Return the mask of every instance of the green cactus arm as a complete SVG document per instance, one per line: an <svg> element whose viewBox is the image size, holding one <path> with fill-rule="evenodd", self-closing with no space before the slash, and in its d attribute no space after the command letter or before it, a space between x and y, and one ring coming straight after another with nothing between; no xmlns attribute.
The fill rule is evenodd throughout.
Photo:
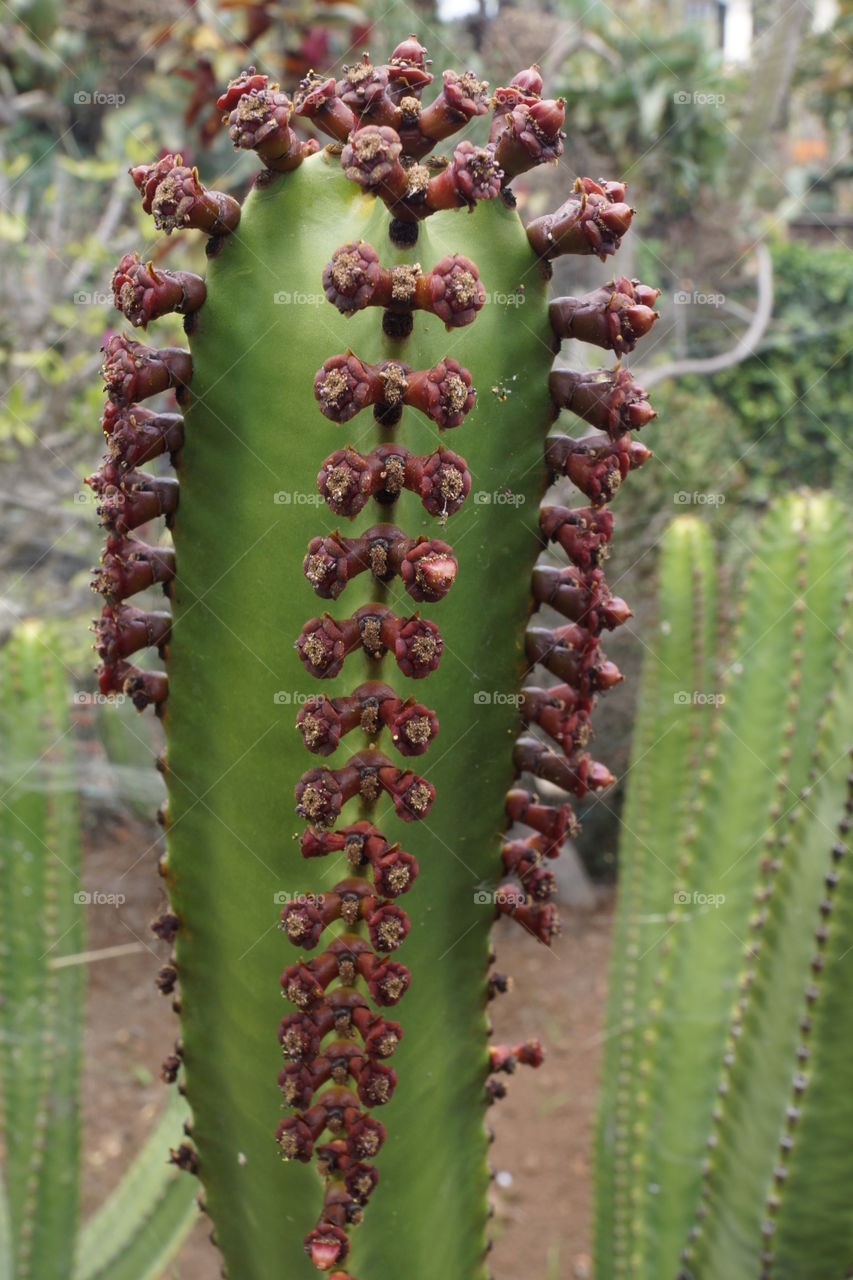
<svg viewBox="0 0 853 1280"><path fill-rule="evenodd" d="M14 1266L12 1250L12 1241L8 1199L5 1186L5 1180L0 1169L0 1280L13 1280L14 1274Z"/></svg>
<svg viewBox="0 0 853 1280"><path fill-rule="evenodd" d="M208 299L192 344L196 387L210 385L187 413L187 438L181 463L182 503L174 534L182 566L173 601L175 623L169 658L172 694L167 705L170 893L175 910L193 920L192 935L179 938L184 1057L202 1176L221 1249L245 1277L261 1276L271 1255L296 1277L314 1273L293 1223L310 1223L319 1192L313 1172L279 1162L270 1132L280 1108L275 1029L284 1012L274 976L293 959L276 928L275 892L323 893L343 871L301 861L292 785L310 762L292 723L299 700L315 691L292 647L301 624L322 605L292 571L304 557L308 533L335 526L324 508L273 503L277 490L313 494L318 458L346 440L316 413L310 376L330 351L350 346L364 358L379 358L375 318L328 316L329 306L274 303L276 291L317 298L319 269L342 237L387 240L385 209L347 182L323 152L246 202L238 241L210 265ZM452 251L474 257L491 290L511 296L525 283L524 324L507 363L501 306L489 307L452 344L453 357L476 368L482 402L467 425L464 452L477 486L491 495L512 486L520 505L466 504L448 527L447 538L470 556L451 595L423 613L439 621L447 649L434 679L441 682L441 735L422 766L439 797L425 825L420 877L405 904L413 925L400 957L421 978L405 996L404 1039L393 1059L399 1082L389 1113L380 1184L354 1242L354 1274L472 1275L479 1271L487 1182L485 1133L479 1103L486 1071L484 998L491 910L475 906L475 891L493 880L503 790L511 779L507 758L495 746L509 739L516 713L511 698L522 670L521 630L528 606L524 573L538 549L531 533L541 481L542 435L528 429L530 419L547 422L547 313L522 230L509 211L492 205L421 230L417 256L431 262ZM407 363L428 368L448 350L448 338L438 321L418 329L405 348ZM404 594L356 582L346 589L346 612L383 596L398 613L410 612ZM416 838L386 802L371 819L389 839L413 848ZM415 495L404 494L393 517L407 532L432 531ZM322 683L337 695L373 673L366 660L351 658L342 678ZM405 419L398 441L418 453L435 446L437 437ZM507 379L506 371L539 375L502 402L488 390ZM283 358L296 359L309 376L292 379L285 403L277 393ZM258 340L237 364L230 354L241 345L240 328L249 313ZM363 452L384 437L371 423L353 441ZM261 586L269 566L279 565L286 590ZM509 699L478 708L474 696L482 689ZM212 494L228 491L228 527ZM471 803L474 785L489 806ZM293 701L275 704L280 689Z"/></svg>
<svg viewBox="0 0 853 1280"><path fill-rule="evenodd" d="M750 571L740 626L728 664L724 702L706 763L707 782L695 799L675 890L691 897L689 905L673 913L672 945L661 969L661 985L652 1004L653 1019L649 1047L654 1058L644 1130L645 1159L640 1159L640 1174L657 1192L645 1192L649 1238L658 1242L650 1260L653 1270L675 1268L699 1187L702 1145L709 1131L715 1086L732 1000L732 978L747 936L756 874L764 840L769 839L807 780L813 732L831 682L834 636L844 592L837 578L839 525L838 511L805 494L782 501L765 517ZM692 895L706 895L695 909Z"/></svg>
<svg viewBox="0 0 853 1280"><path fill-rule="evenodd" d="M555 934L554 877L546 868L575 819L571 804L540 804L534 788L541 777L579 800L613 780L586 749L595 699L622 678L598 645L631 611L608 590L601 568L614 525L605 504L651 452L632 437L655 413L622 364L582 374L549 368L561 338L575 337L622 354L651 328L657 290L620 276L585 296L546 302L550 260L563 252L609 257L631 224L624 183L579 179L560 209L522 228L509 184L518 174L561 155L564 103L543 98L540 72L531 66L493 96L472 73L445 72L439 93L422 107L426 50L410 36L381 67L364 60L336 81L307 76L293 101L250 68L218 100L235 146L254 148L266 165L244 205L205 187L174 154L130 170L145 208L166 233L191 226L209 233L207 280L124 256L112 278L116 305L135 326L175 310L185 315L190 351L152 349L116 333L105 342L107 458L91 480L109 538L95 586L108 600L97 628L101 691L125 693L165 719L169 909L154 926L176 949L157 981L182 1015L181 1049L163 1065L170 1080L181 1070L193 1112L192 1137L172 1157L201 1178L227 1266L247 1280L284 1268L295 1278L345 1262L353 1225L352 1266L372 1275L483 1277L487 1186L485 1107L504 1091L496 1073L541 1062L539 1043L487 1047L486 1000L506 986L489 968L489 925L502 912L546 942ZM461 141L441 160L428 152L492 106L488 148ZM567 475L591 506L537 508L548 476ZM124 601L156 581L166 585L174 612L144 613ZM173 530L174 552L126 536L156 514ZM601 434L542 438L564 408ZM360 514L372 496L399 524L359 522L353 536L335 526ZM538 567L529 591L525 578L544 540L559 543L570 563ZM173 388L186 419L141 408L137 402ZM142 671L125 660L140 647L159 647L169 672ZM304 116L335 141L323 150L293 133L291 117ZM176 462L180 483L134 469L164 452ZM383 732L403 758L424 755L424 777L376 749ZM532 598L569 623L525 628ZM562 682L516 690L537 663ZM380 1120L361 1110L388 1104L387 1145ZM286 1016L282 1017L271 974L282 971ZM383 1016L404 995L401 1023ZM507 819L533 833L504 837Z"/></svg>
<svg viewBox="0 0 853 1280"><path fill-rule="evenodd" d="M845 924L841 893L833 885L843 840L827 855L848 798L850 727L853 708L853 663L846 641L849 624L838 635L836 666L839 673L828 695L814 746L810 781L763 861L749 937L750 960L739 984L718 1092L718 1111L704 1179L701 1216L693 1233L689 1262L696 1277L760 1273L768 1251L776 1254L771 1271L774 1276L838 1276L853 1258L849 1237L839 1230L850 1215L845 1201L821 1251L808 1250L822 1234L819 1225L809 1234L802 1227L821 1218L828 1228L826 1195L833 1183L833 1174L821 1185L826 1156L820 1140L850 1142L851 1128L844 1124L844 1108L821 1112L820 1094L838 1084L818 1050L819 1036L804 1031L803 1018L813 1016L803 1001L803 991L820 982L819 1017L825 994L832 1003L838 969L826 968L817 979L810 966L816 952L815 933L828 919L836 941ZM818 1124L825 1126L812 1150L804 1149L810 1171L810 1187L796 1186L788 1197L792 1159L802 1160L802 1126L786 1121L787 1107L801 1105L792 1095L792 1079L802 1076L816 1087ZM793 1248L799 1251L799 1271L779 1256L775 1236L783 1230L781 1217L771 1205L781 1197ZM829 500L837 546L850 543L837 505ZM829 594L843 588L844 560L823 580ZM844 1041L845 1017L836 1005L834 1029ZM776 1216L775 1234L767 1238L763 1227ZM787 1133L794 1141L793 1157L783 1148Z"/></svg>
<svg viewBox="0 0 853 1280"><path fill-rule="evenodd" d="M52 959L83 949L83 918L74 896L80 887L79 830L65 671L51 651L49 633L35 622L18 626L0 655L0 739L3 745L3 793L0 802L0 906L3 941L0 971L4 1012L0 1062L8 1217L15 1279L64 1280L71 1274L68 1244L76 1228L79 1142L77 1086L83 1012L83 977L79 967L52 968Z"/></svg>
<svg viewBox="0 0 853 1280"><path fill-rule="evenodd" d="M196 1190L191 1181L182 1177L168 1161L168 1150L179 1145L189 1112L182 1098L176 1095L169 1099L143 1147L113 1192L81 1229L77 1240L73 1280L156 1280L197 1219Z"/></svg>
<svg viewBox="0 0 853 1280"><path fill-rule="evenodd" d="M598 1107L595 1206L597 1268L602 1276L617 1274L624 1265L631 1210L627 1192L627 1162L620 1156L634 1128L635 1092L644 1086L636 1071L642 1048L643 1026L638 1014L647 1007L663 935L661 925L675 873L675 853L691 776L685 765L700 756L711 722L711 708L692 695L706 696L714 687L716 587L711 537L705 525L693 516L673 520L660 544L657 623L653 641L647 643L622 828L618 898L610 975L606 1049Z"/></svg>
<svg viewBox="0 0 853 1280"><path fill-rule="evenodd" d="M788 1121L779 1138L788 1174L778 1193L782 1200L770 1245L774 1280L793 1280L804 1273L817 1280L827 1280L850 1271L853 1261L853 1211L849 1189L849 1155L853 1141L853 1110L848 1086L853 996L849 959L850 940L853 935L853 893L851 887L849 830L853 802L850 790L850 733L846 737L847 795L828 873L838 879L827 891L832 914L822 911L815 918L818 942L802 1017L809 1023L804 1027L794 1070L805 1077L805 1092L798 1086L792 1092L790 1104L799 1114ZM848 681L840 707L845 707L848 727L853 713L853 700L847 660Z"/></svg>

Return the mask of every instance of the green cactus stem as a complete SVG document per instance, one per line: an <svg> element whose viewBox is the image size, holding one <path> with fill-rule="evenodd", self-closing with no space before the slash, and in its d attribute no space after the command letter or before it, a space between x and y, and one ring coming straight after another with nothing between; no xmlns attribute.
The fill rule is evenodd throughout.
<svg viewBox="0 0 853 1280"><path fill-rule="evenodd" d="M4 786L0 815L0 991L3 1013L0 1053L3 1165L0 1183L0 1273L9 1280L156 1280L197 1217L193 1187L181 1184L166 1162L169 1141L177 1141L188 1113L177 1096L165 1109L147 1143L110 1197L78 1232L82 1150L79 1099L84 1023L84 967L74 961L85 949L85 900L80 861L80 821L75 773L75 751L66 669L56 653L56 637L40 622L18 625L0 652L0 732Z"/></svg>
<svg viewBox="0 0 853 1280"><path fill-rule="evenodd" d="M615 1035L607 1057L599 1126L596 1263L602 1278L678 1275L683 1280L749 1275L776 1280L843 1275L853 1263L849 1206L836 1184L853 1132L837 1083L850 1028L849 979L843 965L828 963L846 948L844 870L849 819L850 702L853 674L848 645L850 532L840 505L828 497L804 495L778 502L763 523L721 682L714 678L707 546L692 569L685 549L696 533L682 521L670 533L662 565L661 619L669 625L647 667L626 822L610 1014ZM696 591L685 591L687 572L693 573Z"/></svg>
<svg viewBox="0 0 853 1280"><path fill-rule="evenodd" d="M109 537L96 585L107 601L97 632L102 685L156 704L167 730L166 876L175 949L156 982L181 1008L184 1082L193 1113L192 1140L174 1158L201 1179L229 1274L248 1280L342 1268L365 1279L483 1280L488 1176L485 1107L503 1093L502 1074L542 1061L538 1044L487 1048L490 925L501 911L544 940L557 929L550 859L576 822L571 804L544 804L534 788L542 777L578 798L612 779L585 751L594 699L621 678L600 651L600 634L630 617L628 605L610 593L601 569L614 526L605 502L650 453L627 435L654 415L624 369L548 384L554 349L570 327L621 353L651 326L654 290L621 279L596 299L548 313L548 260L558 252L613 253L632 219L622 184L582 181L560 215L526 233L515 210L510 179L561 154L563 104L545 100L535 67L492 95L475 76L447 71L432 102L421 102L433 75L414 36L378 65L366 58L334 79L309 75L291 101L251 67L218 98L235 146L256 150L264 166L241 210L173 156L131 171L146 209L165 233L190 225L210 234L204 304L188 318L189 352L159 352L113 337L105 355L109 456L96 481ZM147 488L136 470L145 452L174 455L181 491L167 512L175 555L127 532L167 491ZM537 569L531 593L567 618L565 626L524 628L532 605L528 575L545 540L558 542L569 563ZM550 473L578 475L592 507L537 509ZM564 405L608 433L580 443L542 440ZM129 597L160 583L170 597L172 620L130 610ZM138 398L171 390L184 410L183 432L168 413L139 414ZM128 667L143 637L164 651L169 676ZM322 150L298 142L293 125L302 116L333 140ZM486 145L452 137L493 109ZM559 676L560 684L535 683L517 692L536 662ZM336 526L365 512L372 497L385 511L352 531ZM335 614L315 615L316 596L341 601ZM176 280L157 296L187 309ZM438 443L451 428L465 456ZM119 269L148 285L136 264Z"/></svg>

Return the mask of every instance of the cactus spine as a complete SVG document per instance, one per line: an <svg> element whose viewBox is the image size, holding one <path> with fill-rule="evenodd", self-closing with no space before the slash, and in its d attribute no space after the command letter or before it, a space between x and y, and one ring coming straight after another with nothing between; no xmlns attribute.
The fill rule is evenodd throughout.
<svg viewBox="0 0 853 1280"><path fill-rule="evenodd" d="M654 416L643 392L620 366L581 377L549 370L561 337L581 336L621 355L653 324L656 291L623 279L548 311L549 260L561 253L612 255L632 219L623 184L580 180L558 213L522 228L509 181L562 152L563 103L545 100L535 67L490 96L485 82L449 71L431 103L420 101L433 76L414 36L383 64L346 67L341 80L307 77L293 101L250 68L218 100L235 146L256 150L264 165L242 210L172 155L131 171L145 207L163 232L194 226L210 235L205 283L122 259L115 281L117 305L135 325L174 309L185 312L190 353L111 338L104 361L110 458L94 482L110 537L96 586L108 600L98 630L101 687L158 707L168 735L167 881L176 954L157 979L181 1011L184 1082L193 1112L193 1141L180 1160L200 1177L227 1267L244 1280L349 1267L363 1277L484 1277L487 1171L484 1105L501 1092L493 1073L541 1061L538 1044L487 1048L488 935L497 907L544 941L556 930L552 878L544 867L575 819L569 803L554 809L536 798L537 777L579 798L612 780L586 750L594 698L622 678L600 650L599 637L631 614L609 591L600 568L613 530L606 502L650 453L629 436ZM565 621L524 631L531 604L527 575L544 540L561 546L569 563L535 570L532 597ZM537 510L548 475L569 475L590 506ZM135 470L145 449L174 457L181 491ZM488 145L454 140L441 160L429 153L492 107ZM580 416L597 434L541 442L561 408ZM175 549L147 544L130 532L155 513L167 517ZM133 609L127 598L160 583L171 600L171 617ZM149 645L168 655L168 676L132 665L131 654ZM172 391L184 417L137 409L141 397ZM536 662L561 682L525 688L518 711L516 690ZM333 142L301 141L291 126L301 116ZM524 832L497 852L507 818ZM282 1018L273 977L281 971L287 1010ZM322 1182L303 1166L316 1157Z"/></svg>

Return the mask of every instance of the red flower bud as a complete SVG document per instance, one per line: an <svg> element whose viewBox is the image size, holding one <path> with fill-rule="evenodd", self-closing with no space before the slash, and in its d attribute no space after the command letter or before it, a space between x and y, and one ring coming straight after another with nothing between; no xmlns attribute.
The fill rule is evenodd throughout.
<svg viewBox="0 0 853 1280"><path fill-rule="evenodd" d="M596 182L588 178L578 178L572 195L555 213L533 220L527 228L528 239L535 253L541 258L549 260L562 254L595 254L603 260L616 252L623 236L630 227L633 211L624 201L624 185L616 183Z"/></svg>
<svg viewBox="0 0 853 1280"><path fill-rule="evenodd" d="M172 478L153 476L145 472L121 471L107 460L100 471L86 478L86 482L98 496L97 513L101 524L113 533L123 534L164 515L169 526L178 504L179 482Z"/></svg>
<svg viewBox="0 0 853 1280"><path fill-rule="evenodd" d="M104 663L115 664L142 648L155 646L159 651L168 643L171 626L171 615L165 612L147 612L126 604L107 604L93 627L96 636L95 651Z"/></svg>
<svg viewBox="0 0 853 1280"><path fill-rule="evenodd" d="M175 561L173 548L151 546L134 538L111 536L107 540L100 568L96 573L93 587L111 604L117 603L157 583L168 584L175 577Z"/></svg>
<svg viewBox="0 0 853 1280"><path fill-rule="evenodd" d="M451 358L447 358L430 370L413 372L409 375L405 403L417 408L436 423L441 430L458 426L473 407L476 393L473 387L470 373Z"/></svg>
<svg viewBox="0 0 853 1280"><path fill-rule="evenodd" d="M293 101L293 113L311 120L318 129L338 142L346 142L358 123L354 114L339 98L334 77L327 77L311 72L300 83Z"/></svg>
<svg viewBox="0 0 853 1280"><path fill-rule="evenodd" d="M340 1227L325 1223L321 1223L305 1236L304 1247L306 1253L315 1267L322 1271L330 1270L334 1266L345 1261L349 1251L349 1242L345 1232Z"/></svg>
<svg viewBox="0 0 853 1280"><path fill-rule="evenodd" d="M577 439L562 435L553 435L546 440L545 457L551 478L564 474L597 506L610 501L629 472L642 466L653 454L641 441L633 441L626 432L617 436L615 440L603 435L594 435Z"/></svg>
<svg viewBox="0 0 853 1280"><path fill-rule="evenodd" d="M566 836L577 834L577 822L571 805L567 804L557 807L537 803L536 797L521 789L514 789L507 793L506 802L506 813L511 822L517 822L531 827L544 838L541 844L541 850L545 856L556 856Z"/></svg>
<svg viewBox="0 0 853 1280"><path fill-rule="evenodd" d="M449 545L437 539L419 539L406 555L402 562L400 572L405 591L416 601L436 601L444 598L455 580L458 564Z"/></svg>
<svg viewBox="0 0 853 1280"><path fill-rule="evenodd" d="M556 161L563 152L563 137L562 128L565 121L565 101L561 99L519 103L504 118L505 126L498 136L495 151L495 160L504 172L505 183L540 164Z"/></svg>
<svg viewBox="0 0 853 1280"><path fill-rule="evenodd" d="M416 216L423 216L441 209L473 208L478 200L493 199L500 194L503 172L496 160L494 151L491 147L481 148L466 140L459 143L450 162L439 174L429 179L423 197L423 208L417 210Z"/></svg>
<svg viewBox="0 0 853 1280"><path fill-rule="evenodd" d="M623 599L611 595L601 570L595 569L584 571L573 565L558 568L553 566L537 565L532 574L532 589L535 602L549 605L569 619L582 625L588 630L595 633L621 625L632 616L632 611Z"/></svg>
<svg viewBox="0 0 853 1280"><path fill-rule="evenodd" d="M574 794L581 800L589 790L599 790L613 783L615 779L606 766L592 760L585 754L569 759L552 751L547 745L534 738L521 738L516 743L514 753L514 764L520 772L528 772Z"/></svg>
<svg viewBox="0 0 853 1280"><path fill-rule="evenodd" d="M206 295L206 287L202 278L190 272L173 272L155 268L152 262L143 264L139 254L125 254L112 276L112 286L115 306L133 325L145 327L152 320L173 312L184 315L190 314L202 306Z"/></svg>
<svg viewBox="0 0 853 1280"><path fill-rule="evenodd" d="M607 553L607 547L612 536L613 518L609 511L586 508L571 509L554 506L541 508L539 515L540 528L546 538L559 543L573 564L584 570L596 569Z"/></svg>
<svg viewBox="0 0 853 1280"><path fill-rule="evenodd" d="M101 423L108 442L108 456L111 463L122 470L130 470L159 456L179 452L183 445L184 433L182 415L169 413L158 414L142 406L119 407L108 400Z"/></svg>
<svg viewBox="0 0 853 1280"><path fill-rule="evenodd" d="M109 396L115 405L123 407L170 389L187 387L192 377L192 361L189 353L179 349L153 349L115 333L103 346L104 358L101 370Z"/></svg>
<svg viewBox="0 0 853 1280"><path fill-rule="evenodd" d="M622 676L615 664L603 658L598 645L598 638L574 623L553 629L529 627L526 633L526 653L531 663L539 663L584 695L609 689L621 681Z"/></svg>
<svg viewBox="0 0 853 1280"><path fill-rule="evenodd" d="M598 289L577 297L560 297L551 302L549 312L552 328L559 339L575 338L622 354L633 350L638 339L648 333L658 316L652 306L660 291L640 284L638 280L619 277Z"/></svg>
<svg viewBox="0 0 853 1280"><path fill-rule="evenodd" d="M278 172L287 172L297 167L311 150L302 143L290 127L292 108L289 98L275 86L254 86L244 89L227 117L230 138L236 149L254 149L268 169Z"/></svg>
<svg viewBox="0 0 853 1280"><path fill-rule="evenodd" d="M550 376L551 397L558 409L569 409L598 429L605 430L612 440L630 430L639 430L657 415L648 402L647 393L636 384L628 370L618 366L612 370L602 369L578 373L567 370L555 370Z"/></svg>
<svg viewBox="0 0 853 1280"><path fill-rule="evenodd" d="M378 195L392 205L404 198L409 184L409 176L400 161L402 146L399 136L395 130L387 126L368 125L356 129L350 136L341 154L341 163L345 176L370 192Z"/></svg>
<svg viewBox="0 0 853 1280"><path fill-rule="evenodd" d="M301 1117L291 1116L282 1120L276 1130L276 1139L285 1160L296 1160L305 1163L310 1161L313 1149L313 1141L310 1129Z"/></svg>
<svg viewBox="0 0 853 1280"><path fill-rule="evenodd" d="M233 231L239 223L241 212L239 203L229 195L205 189L200 182L197 171L183 165L180 156L169 154L153 165L138 166L130 169L131 178L141 194L144 211L153 215L156 228L169 234L176 229L195 228L213 235L222 235Z"/></svg>

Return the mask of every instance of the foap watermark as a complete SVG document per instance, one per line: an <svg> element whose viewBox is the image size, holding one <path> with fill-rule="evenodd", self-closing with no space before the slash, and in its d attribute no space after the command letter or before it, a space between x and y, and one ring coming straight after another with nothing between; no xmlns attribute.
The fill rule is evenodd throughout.
<svg viewBox="0 0 853 1280"><path fill-rule="evenodd" d="M696 690L690 691L677 691L673 696L674 704L680 706L688 706L686 705L720 707L726 702L725 694L719 693L708 693Z"/></svg>
<svg viewBox="0 0 853 1280"><path fill-rule="evenodd" d="M697 891L676 890L673 896L674 906L694 906L718 908L726 902L726 894L708 894Z"/></svg>
<svg viewBox="0 0 853 1280"><path fill-rule="evenodd" d="M511 905L518 901L518 893L505 889L500 889L492 890L480 888L474 891L473 900L475 905L496 905L507 904Z"/></svg>
<svg viewBox="0 0 853 1280"><path fill-rule="evenodd" d="M522 494L515 494L508 490L501 491L478 491L474 493L473 498L475 505L490 505L519 507L525 504L527 498Z"/></svg>
<svg viewBox="0 0 853 1280"><path fill-rule="evenodd" d="M307 694L300 691L295 691L279 690L273 694L273 701L275 705L302 705L308 702L313 698L317 696L316 694Z"/></svg>
<svg viewBox="0 0 853 1280"><path fill-rule="evenodd" d="M319 506L324 504L324 497L319 492L293 491L276 491L273 496L274 505L289 506Z"/></svg>
<svg viewBox="0 0 853 1280"><path fill-rule="evenodd" d="M278 291L273 294L273 301L275 305L283 305L303 307L318 307L323 306L328 302L324 293L308 293L284 291Z"/></svg>
<svg viewBox="0 0 853 1280"><path fill-rule="evenodd" d="M493 292L485 292L485 304L505 307L513 307L517 308L525 304L526 299L523 287L511 293Z"/></svg>
<svg viewBox="0 0 853 1280"><path fill-rule="evenodd" d="M674 505L685 506L689 505L708 506L723 506L726 500L725 494L720 493L677 491L673 496Z"/></svg>
<svg viewBox="0 0 853 1280"><path fill-rule="evenodd" d="M77 706L89 706L109 704L120 705L126 701L125 695L120 693L112 694L107 695L99 692L76 691L73 696L73 703Z"/></svg>
<svg viewBox="0 0 853 1280"><path fill-rule="evenodd" d="M78 106L90 106L118 108L124 105L127 100L125 94L97 89L90 90L79 90L74 93L73 98L74 104Z"/></svg>
<svg viewBox="0 0 853 1280"><path fill-rule="evenodd" d="M672 296L674 305L708 306L718 308L724 306L726 302L726 295L722 293L712 292L707 293L696 290L691 291L683 290L674 291Z"/></svg>
<svg viewBox="0 0 853 1280"><path fill-rule="evenodd" d="M694 90L692 91L674 91L673 96L673 101L676 106L691 106L712 107L716 109L724 105L726 98L724 94L715 93L703 90Z"/></svg>
<svg viewBox="0 0 853 1280"><path fill-rule="evenodd" d="M522 703L522 695L515 693L507 693L500 691L478 690L473 697L473 702L475 706L498 705L507 705L517 707Z"/></svg>
<svg viewBox="0 0 853 1280"><path fill-rule="evenodd" d="M276 891L273 896L273 900L276 905L284 905L289 904L313 906L320 909L325 903L325 894L300 893L292 894L286 891Z"/></svg>
<svg viewBox="0 0 853 1280"><path fill-rule="evenodd" d="M96 890L90 891L82 890L74 893L73 900L76 905L91 906L110 906L116 908L125 904L127 900L125 894L107 892Z"/></svg>
<svg viewBox="0 0 853 1280"><path fill-rule="evenodd" d="M77 290L72 295L72 301L74 305L83 306L96 306L101 307L112 306L114 301L112 293L108 293L100 291L95 291Z"/></svg>

